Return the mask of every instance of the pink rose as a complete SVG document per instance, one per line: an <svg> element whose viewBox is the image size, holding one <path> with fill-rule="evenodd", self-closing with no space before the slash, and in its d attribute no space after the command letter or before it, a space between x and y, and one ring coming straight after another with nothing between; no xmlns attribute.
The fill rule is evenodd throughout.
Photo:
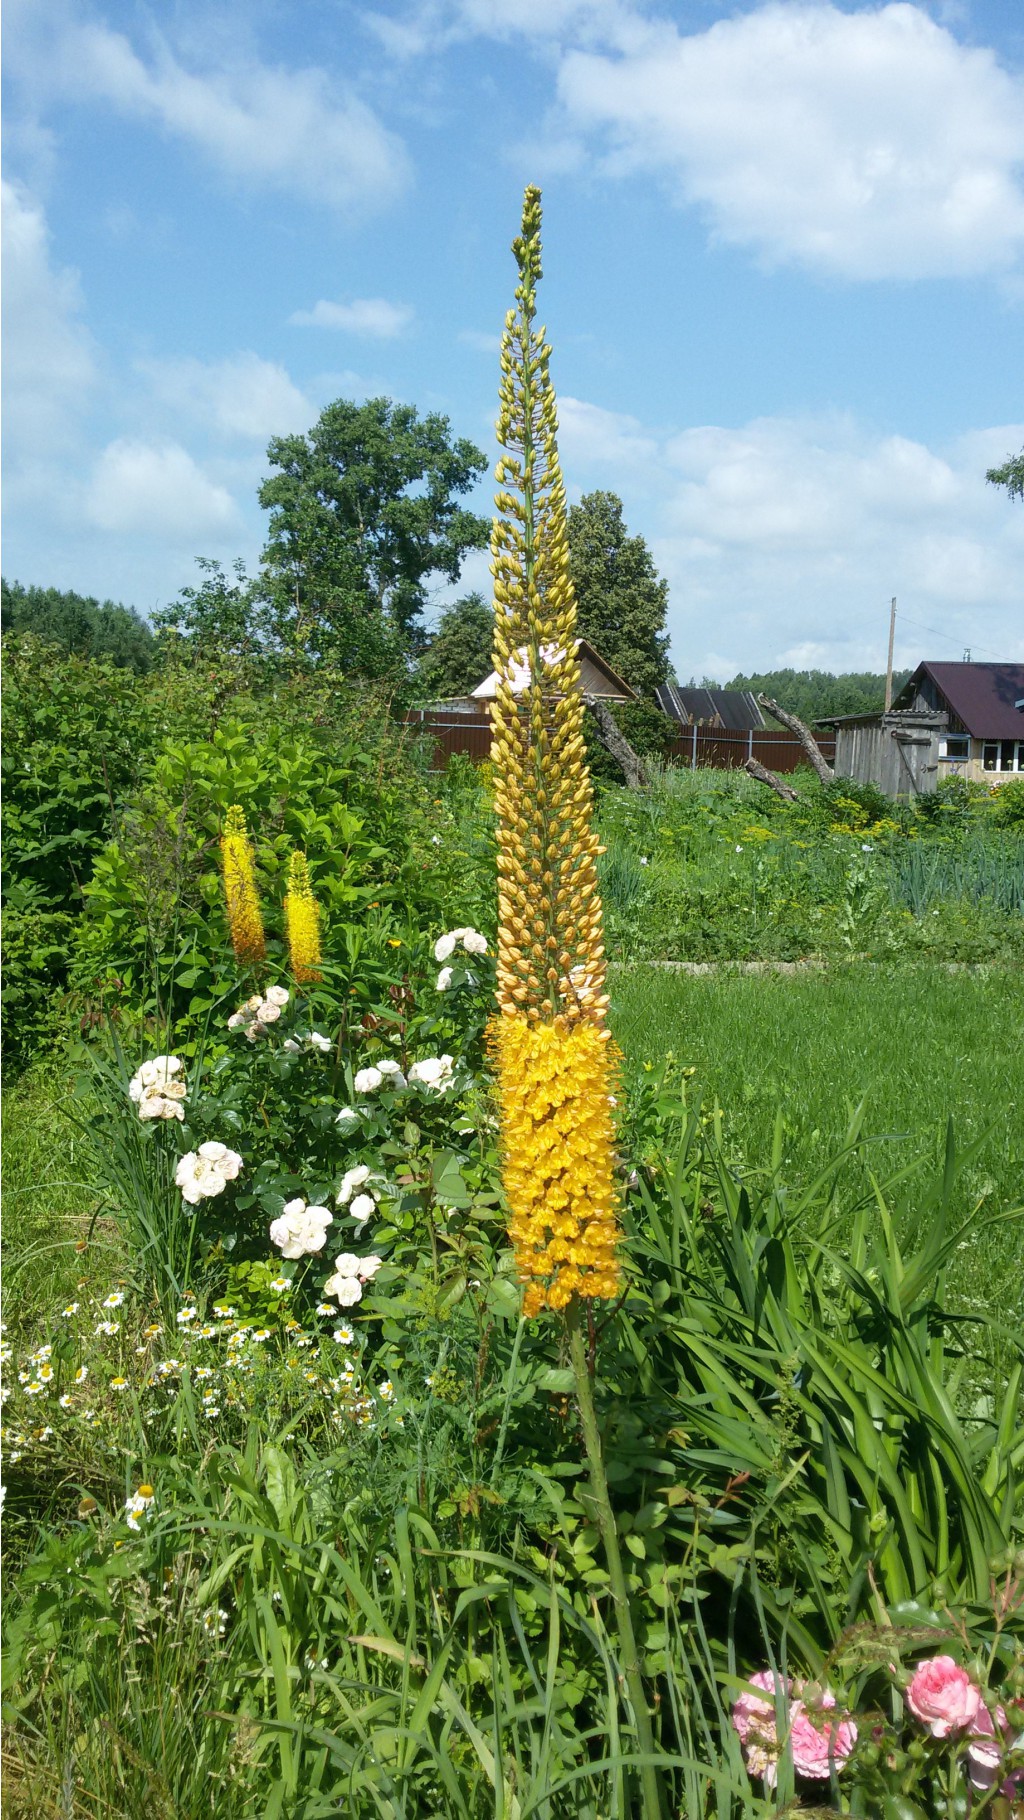
<svg viewBox="0 0 1024 1820"><path fill-rule="evenodd" d="M749 1676L749 1687L760 1691L745 1691L739 1695L732 1709L732 1722L742 1744L746 1768L750 1775L764 1780L768 1787L773 1787L776 1779L779 1749L776 1719L776 1696L788 1700L792 1685L766 1669Z"/></svg>
<svg viewBox="0 0 1024 1820"><path fill-rule="evenodd" d="M998 1704L993 1714L982 1704L971 1726L971 1737L967 1752L968 1779L975 1790L984 1791L990 1789L1009 1761L1024 1745L1024 1732L1014 1738L1011 1721L1004 1707ZM1011 1800L1015 1798L1023 1773L1018 1769L1002 1782L999 1792Z"/></svg>
<svg viewBox="0 0 1024 1820"><path fill-rule="evenodd" d="M835 1722L821 1718L820 1711L813 1711L799 1699L793 1704L790 1720L790 1743L795 1771L807 1779L824 1780L829 1778L834 1768L838 1772L844 1766L857 1740L858 1732L853 1721L845 1718ZM835 1707L834 1696L826 1692L819 1702L821 1708Z"/></svg>
<svg viewBox="0 0 1024 1820"><path fill-rule="evenodd" d="M781 1693L784 1698L788 1697L790 1686L788 1682L784 1683L769 1670L755 1672L749 1679L749 1686L767 1693L768 1699L746 1690L737 1699L732 1710L732 1721L741 1741L745 1744L752 1728L760 1730L770 1726L774 1731L777 1693Z"/></svg>
<svg viewBox="0 0 1024 1820"><path fill-rule="evenodd" d="M971 1725L974 1721L982 1704L980 1690L965 1671L951 1657L941 1655L919 1664L906 1691L906 1702L914 1716L927 1726L933 1737L944 1738Z"/></svg>

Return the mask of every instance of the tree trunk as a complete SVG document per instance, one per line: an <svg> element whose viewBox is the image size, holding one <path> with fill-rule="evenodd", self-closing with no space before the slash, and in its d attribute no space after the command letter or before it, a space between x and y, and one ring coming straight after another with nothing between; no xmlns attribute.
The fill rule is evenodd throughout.
<svg viewBox="0 0 1024 1820"><path fill-rule="evenodd" d="M768 786L786 801L794 802L802 800L799 792L753 758L748 758L743 768L758 781Z"/></svg>
<svg viewBox="0 0 1024 1820"><path fill-rule="evenodd" d="M627 786L632 789L646 788L649 780L642 762L618 726L606 702L602 699L591 694L584 694L584 701L593 714L597 722L601 741L612 756L622 768Z"/></svg>
<svg viewBox="0 0 1024 1820"><path fill-rule="evenodd" d="M803 747L811 764L822 783L834 782L834 772L825 759L811 731L799 717L784 709L772 699L761 693L757 698L760 706L796 736Z"/></svg>

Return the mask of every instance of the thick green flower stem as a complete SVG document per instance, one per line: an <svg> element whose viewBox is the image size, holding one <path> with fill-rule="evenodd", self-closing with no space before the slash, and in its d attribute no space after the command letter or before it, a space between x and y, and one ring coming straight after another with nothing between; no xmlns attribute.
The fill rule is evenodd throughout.
<svg viewBox="0 0 1024 1820"><path fill-rule="evenodd" d="M644 1759L641 1769L644 1820L662 1820L663 1809L654 1759L655 1747L632 1619L615 1518L610 1501L589 1368L581 1302L575 1295L565 1312L577 1397L589 1467L592 1501L605 1552L618 1631L622 1670L632 1707L639 1755Z"/></svg>

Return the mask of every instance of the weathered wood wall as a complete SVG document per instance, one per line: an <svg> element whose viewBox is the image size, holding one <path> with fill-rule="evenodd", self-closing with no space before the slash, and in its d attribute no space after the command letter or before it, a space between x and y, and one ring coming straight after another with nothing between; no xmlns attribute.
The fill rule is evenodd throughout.
<svg viewBox="0 0 1024 1820"><path fill-rule="evenodd" d="M881 717L879 722L836 728L835 775L875 784L890 797L908 798L934 791L939 775L939 743L942 726L937 718L930 726L921 721L911 724L896 715Z"/></svg>

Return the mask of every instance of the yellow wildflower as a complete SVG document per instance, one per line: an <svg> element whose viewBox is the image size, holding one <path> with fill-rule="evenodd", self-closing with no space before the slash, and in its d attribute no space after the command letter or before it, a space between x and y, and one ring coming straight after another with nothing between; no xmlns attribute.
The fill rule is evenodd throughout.
<svg viewBox="0 0 1024 1820"><path fill-rule="evenodd" d="M252 848L248 837L243 811L237 804L229 808L221 842L224 888L232 942L237 960L244 965L256 965L265 959L265 938L255 877Z"/></svg>
<svg viewBox="0 0 1024 1820"><path fill-rule="evenodd" d="M513 244L521 278L503 336L498 485L492 542L497 690L492 712L494 795L498 826L498 1005L492 1037L500 1090L504 1180L518 1272L525 1284L524 1313L568 1307L573 1297L612 1297L619 1291L612 1109L615 1063L606 1026L605 963L596 864L599 846L592 824L592 790L585 754L574 592L569 574L566 501L557 448L557 417L544 330L535 326L535 285L541 274L540 191L526 189L521 237Z"/></svg>
<svg viewBox="0 0 1024 1820"><path fill-rule="evenodd" d="M288 888L284 902L286 927L293 972L299 984L320 981L319 963L321 958L319 922L319 907L312 893L307 860L303 854L295 851L290 859Z"/></svg>

